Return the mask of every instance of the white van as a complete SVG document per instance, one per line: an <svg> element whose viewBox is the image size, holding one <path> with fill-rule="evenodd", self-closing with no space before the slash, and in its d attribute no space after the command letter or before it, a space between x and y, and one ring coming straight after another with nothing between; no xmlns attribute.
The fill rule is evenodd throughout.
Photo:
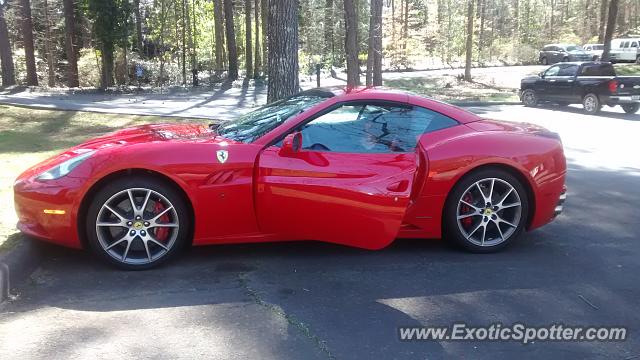
<svg viewBox="0 0 640 360"><path fill-rule="evenodd" d="M633 38L621 38L612 40L611 44L610 59L613 62L636 62L640 63L640 37L635 37Z"/></svg>

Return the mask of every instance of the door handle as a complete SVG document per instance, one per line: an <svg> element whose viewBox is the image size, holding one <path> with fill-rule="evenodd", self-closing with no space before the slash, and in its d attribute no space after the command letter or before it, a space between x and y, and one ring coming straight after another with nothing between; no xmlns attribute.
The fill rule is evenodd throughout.
<svg viewBox="0 0 640 360"><path fill-rule="evenodd" d="M549 79L549 82L554 82L557 80L553 79Z"/></svg>
<svg viewBox="0 0 640 360"><path fill-rule="evenodd" d="M392 192L403 192L407 190L409 184L409 180L402 180L391 184L387 186L387 190L388 190Z"/></svg>

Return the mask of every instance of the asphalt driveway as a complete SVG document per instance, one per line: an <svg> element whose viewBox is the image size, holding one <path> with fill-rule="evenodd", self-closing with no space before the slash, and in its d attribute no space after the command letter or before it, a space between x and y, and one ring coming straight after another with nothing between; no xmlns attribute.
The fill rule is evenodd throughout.
<svg viewBox="0 0 640 360"><path fill-rule="evenodd" d="M583 115L579 108L562 109L554 107L530 109L514 105L471 108L484 116L539 123L562 134L570 169L568 177L569 197L563 215L550 225L527 234L504 252L479 256L453 250L436 240L400 240L383 251L372 252L318 243L296 243L220 246L193 249L176 261L158 269L141 272L115 271L83 252L47 246L47 258L27 283L17 289L20 297L0 308L0 358L195 358L330 358L345 359L429 358L611 358L634 359L640 356L640 252L638 210L640 199L640 162L634 150L640 130L640 115L626 115L616 111L597 116ZM554 324L628 327L629 337L625 342L538 342L526 345L513 342L400 342L397 327L448 325L454 322L482 325L521 322L535 327Z"/></svg>

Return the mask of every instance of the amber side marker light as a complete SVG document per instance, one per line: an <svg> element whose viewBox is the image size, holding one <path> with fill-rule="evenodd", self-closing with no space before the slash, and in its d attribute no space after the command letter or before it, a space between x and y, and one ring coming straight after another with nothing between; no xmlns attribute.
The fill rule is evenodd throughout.
<svg viewBox="0 0 640 360"><path fill-rule="evenodd" d="M64 215L66 212L65 210L49 209L45 209L42 211L46 214L60 215Z"/></svg>

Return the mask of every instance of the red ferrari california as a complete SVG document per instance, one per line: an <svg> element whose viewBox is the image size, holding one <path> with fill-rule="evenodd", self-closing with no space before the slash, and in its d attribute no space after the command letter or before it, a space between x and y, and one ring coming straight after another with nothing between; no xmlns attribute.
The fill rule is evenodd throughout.
<svg viewBox="0 0 640 360"><path fill-rule="evenodd" d="M19 219L18 228L28 235L69 247L89 248L106 261L126 269L148 269L177 255L185 246L287 240L316 240L368 249L382 249L397 238L445 238L470 251L482 253L500 250L524 232L548 223L561 212L565 196L566 163L559 135L529 124L507 123L484 119L462 109L438 101L387 89L360 89L347 92L316 88L267 105L234 120L215 126L187 124L146 125L121 130L88 141L28 169L14 182L15 206Z"/></svg>

